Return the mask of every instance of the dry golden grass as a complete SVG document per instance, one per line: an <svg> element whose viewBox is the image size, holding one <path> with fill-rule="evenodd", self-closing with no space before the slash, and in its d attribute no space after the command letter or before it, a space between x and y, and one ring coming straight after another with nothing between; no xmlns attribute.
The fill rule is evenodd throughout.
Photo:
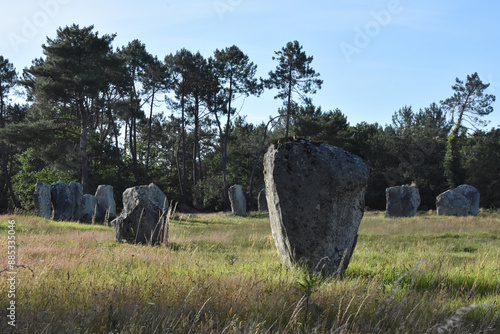
<svg viewBox="0 0 500 334"><path fill-rule="evenodd" d="M7 249L5 225L8 219L15 219L18 227L17 236L18 263L30 268L18 268L16 297L18 321L15 331L4 322L0 322L0 333L270 333L491 333L500 332L500 219L494 215L464 218L424 216L404 219L385 219L382 213L368 213L361 224L359 241L346 275L342 280L315 277L300 269L285 268L280 263L271 237L268 218L253 214L245 219L227 214L179 215L172 221L169 248L115 243L113 230L109 227L51 222L34 217L6 216L0 218L0 249ZM6 259L0 256L0 270L6 266ZM6 296L6 286L2 285L0 295Z"/></svg>

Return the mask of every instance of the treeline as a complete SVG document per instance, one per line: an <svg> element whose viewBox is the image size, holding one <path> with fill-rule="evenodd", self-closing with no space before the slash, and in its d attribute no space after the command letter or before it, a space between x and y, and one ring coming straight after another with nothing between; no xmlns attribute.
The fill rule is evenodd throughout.
<svg viewBox="0 0 500 334"><path fill-rule="evenodd" d="M242 184L247 192L250 209L255 208L257 192L264 187L262 157L270 143L283 136L296 136L339 146L364 158L371 167L371 176L365 203L372 209L385 208L385 187L416 183L423 199L421 209L433 209L436 194L465 182L481 190L482 207L499 207L500 129L493 129L488 132L477 130L483 116L491 113L494 96L484 93L487 88L475 73L464 82L457 79L452 97L418 111L406 106L394 113L392 125L362 123L352 126L340 110L324 112L307 97L321 87L322 81L311 66L313 58L307 56L298 42L291 42L275 53L276 69L265 79L255 77L257 67L236 45L217 51L209 57L183 49L159 59L148 53L144 44L137 40L113 51L111 44L115 35L99 35L93 28L74 26L58 29L56 37L42 46L44 57L37 59L19 75L9 61L0 56L0 152L1 158L0 185L1 189L0 210L32 209L33 188L37 181L80 180L85 193L93 193L99 184L111 184L118 199L127 187L154 182L183 210L214 211L228 209L228 188L233 184ZM259 96L264 89L278 89L276 97L283 100L283 106L266 122L256 125L248 123L240 110L241 100L250 95ZM22 105L12 103L8 98L20 87L29 103ZM173 112L169 117L158 111L162 106Z"/></svg>

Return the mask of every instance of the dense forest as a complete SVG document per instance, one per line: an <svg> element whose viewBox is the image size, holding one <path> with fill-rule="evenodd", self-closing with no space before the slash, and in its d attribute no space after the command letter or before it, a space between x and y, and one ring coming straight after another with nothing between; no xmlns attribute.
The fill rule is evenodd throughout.
<svg viewBox="0 0 500 334"><path fill-rule="evenodd" d="M244 185L250 209L255 209L257 192L264 187L262 158L269 144L281 137L294 136L338 146L359 155L370 165L371 173L365 204L372 209L385 209L385 187L416 183L422 198L421 210L435 209L435 195L465 182L481 190L481 207L500 208L500 129L484 130L486 125L482 117L491 113L495 96L486 93L487 87L474 72L464 80L457 79L452 87L455 94L420 110L405 106L395 112L390 125L360 123L352 126L341 110L324 111L313 103L311 96L323 85L320 76L312 67L313 56L308 56L297 41L291 42L275 53L276 69L265 79L256 77L257 66L235 45L216 51L208 58L185 49L166 55L163 60L148 53L144 44L137 40L115 50L112 46L114 35L99 35L92 27L72 26L58 29L56 37L42 45L43 57L34 59L31 66L18 73L11 62L0 55L0 213L17 209L32 210L34 185L39 181L81 181L85 193L93 193L99 184L112 184L117 200L127 187L154 182L183 210L215 211L228 209L227 189L234 184ZM275 89L284 106L270 113L269 121L257 125L245 121L245 108L237 109L237 100L252 95L259 96L265 89ZM23 94L24 104L12 103L12 94ZM157 110L171 110L169 117Z"/></svg>

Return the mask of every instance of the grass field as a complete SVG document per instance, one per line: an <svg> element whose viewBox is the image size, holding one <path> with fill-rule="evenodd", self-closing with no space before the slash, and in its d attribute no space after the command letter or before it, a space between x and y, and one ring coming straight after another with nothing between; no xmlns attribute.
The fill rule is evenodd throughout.
<svg viewBox="0 0 500 334"><path fill-rule="evenodd" d="M8 269L7 259L9 220L16 221L16 273L16 328L8 325L7 310L9 303L8 270L2 272L0 295L1 310L0 333L355 333L500 333L500 214L483 212L477 217L440 217L425 213L413 218L387 219L382 212L366 213L361 225L357 247L345 276L341 279L317 277L302 270L283 267L279 261L271 235L268 216L254 213L244 219L227 214L178 215L171 221L169 247L153 247L115 243L112 227L50 221L30 216L0 216L0 270Z"/></svg>

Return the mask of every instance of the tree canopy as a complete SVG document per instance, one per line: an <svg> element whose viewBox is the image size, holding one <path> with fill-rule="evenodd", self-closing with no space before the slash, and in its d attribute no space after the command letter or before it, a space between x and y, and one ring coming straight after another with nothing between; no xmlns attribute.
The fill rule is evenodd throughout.
<svg viewBox="0 0 500 334"><path fill-rule="evenodd" d="M275 52L274 60L279 61L275 70L269 72L269 79L265 81L268 88L278 88L278 93L275 97L286 101L286 126L285 137L289 136L290 117L292 109L292 102L294 102L292 96L295 92L304 102L307 97L303 94L316 93L316 89L320 89L323 82L319 77L320 76L311 66L313 59L312 55L308 57L297 40L293 42L288 42L287 45L280 50Z"/></svg>
<svg viewBox="0 0 500 334"><path fill-rule="evenodd" d="M279 64L265 79L257 78L257 65L236 45L217 50L207 56L183 48L159 58L149 53L145 44L136 39L115 50L112 46L115 35L100 35L93 26L83 27L72 25L58 30L42 47L42 57L35 58L19 79L13 65L0 54L0 163L0 211L18 208L33 209L33 188L37 181L47 182L81 180L85 193L93 193L99 184L111 184L118 199L127 187L155 182L182 211L202 211L225 210L228 205L228 187L233 184L242 184L247 192L250 209L255 208L257 190L264 187L262 158L266 147L279 138L292 135L341 147L362 157L370 165L370 177L366 198L367 206L374 209L385 209L385 188L396 185L417 184L422 198L421 209L434 209L436 195L460 183L468 183L480 189L483 207L498 207L500 202L497 192L500 137L497 129L484 130L484 117L493 111L494 96L485 92L489 85L481 81L477 73L468 76L466 81L456 80L452 96L418 111L407 105L394 112L391 124L349 123L349 115L339 109L327 110L315 105L311 97L324 83L311 65L314 57L307 55L298 41L290 42L272 57ZM250 95L259 96L265 89L276 89L275 97L284 100L283 108L271 113L268 121L257 124L247 123L245 115L251 114L242 101ZM28 102L24 105L12 103L8 95L23 87Z"/></svg>

